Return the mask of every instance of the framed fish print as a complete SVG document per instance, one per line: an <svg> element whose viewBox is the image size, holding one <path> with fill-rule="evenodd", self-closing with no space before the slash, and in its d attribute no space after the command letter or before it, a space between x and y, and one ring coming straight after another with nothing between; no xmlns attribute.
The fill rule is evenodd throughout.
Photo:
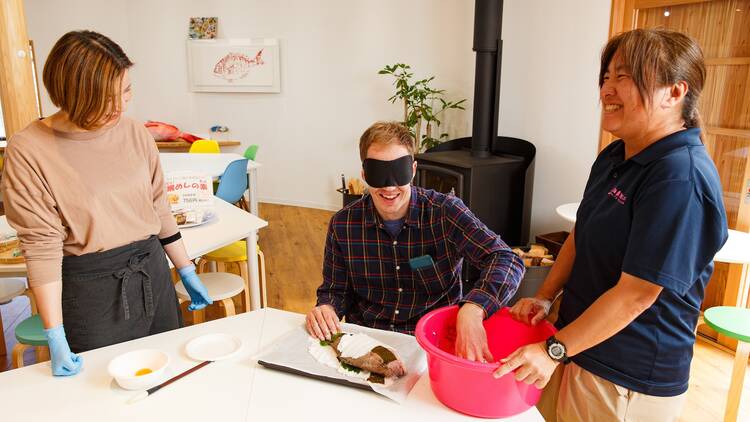
<svg viewBox="0 0 750 422"><path fill-rule="evenodd" d="M188 75L190 90L194 92L255 92L276 93L280 92L280 67L278 39L272 38L262 39L231 39L187 40Z"/></svg>

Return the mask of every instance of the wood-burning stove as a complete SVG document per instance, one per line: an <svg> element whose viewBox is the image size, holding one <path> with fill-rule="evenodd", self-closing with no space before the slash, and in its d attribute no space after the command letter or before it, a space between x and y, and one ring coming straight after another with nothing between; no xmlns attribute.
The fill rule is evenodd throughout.
<svg viewBox="0 0 750 422"><path fill-rule="evenodd" d="M449 141L416 156L418 164L415 184L445 193L453 192L492 230L498 234L510 245L526 245L529 239L535 148L530 142L521 139L498 136L498 121L500 78L502 54L501 26L503 0L475 0L474 50L476 54L476 66L472 136Z"/></svg>

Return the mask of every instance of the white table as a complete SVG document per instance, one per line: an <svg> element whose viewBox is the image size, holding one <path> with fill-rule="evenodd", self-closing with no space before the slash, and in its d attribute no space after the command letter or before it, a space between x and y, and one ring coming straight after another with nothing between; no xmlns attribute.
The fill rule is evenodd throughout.
<svg viewBox="0 0 750 422"><path fill-rule="evenodd" d="M214 178L220 177L224 172L229 163L245 158L241 155L232 153L206 154L172 153L159 153L163 172L165 173L181 171L195 171L207 174ZM257 162L248 159L248 202L251 213L257 216L258 212L257 169L262 165Z"/></svg>
<svg viewBox="0 0 750 422"><path fill-rule="evenodd" d="M258 269L257 246L257 231L269 224L258 217L220 199L215 197L215 207L217 218L205 224L180 230L187 250L188 256L192 259L239 240L246 240L246 253L250 292L250 309L255 310L260 308L260 282Z"/></svg>
<svg viewBox="0 0 750 422"><path fill-rule="evenodd" d="M569 222L576 222L576 216L577 212L580 202L576 202L574 203L569 203L561 205L556 208L556 213L564 219Z"/></svg>
<svg viewBox="0 0 750 422"><path fill-rule="evenodd" d="M305 316L267 308L261 310L209 322L83 353L84 367L80 374L67 378L51 377L49 362L0 373L0 406L4 420L45 421L94 421L123 422L164 420L179 421L311 421L335 419L363 421L473 421L477 419L460 414L440 404L431 392L427 372L421 377L404 404L400 405L374 393L271 370L259 366L253 356L290 330L303 324ZM121 353L142 348L156 348L170 354L172 375L198 364L184 355L184 344L195 336L213 332L223 332L235 335L243 341L243 350L231 360L215 362L172 384L136 404L125 404L135 393L121 390L108 375L106 367L110 360ZM522 414L506 420L511 421L544 421L536 408L532 407Z"/></svg>
<svg viewBox="0 0 750 422"><path fill-rule="evenodd" d="M750 294L750 233L730 229L728 232L728 237L727 241L721 249L715 254L714 261L742 265L742 276L738 288L737 301L738 305L746 303ZM577 210L580 203L570 203L561 205L556 210L557 214L566 220L575 223Z"/></svg>
<svg viewBox="0 0 750 422"><path fill-rule="evenodd" d="M251 309L260 309L260 284L258 274L257 249L257 230L267 226L267 222L220 199L215 196L215 207L217 218L203 225L181 229L183 239L188 255L192 260L206 253L243 239L247 242L248 271L251 301ZM12 265L0 265L0 278L11 277L25 277L27 273L25 264L14 264ZM12 230L7 221L6 216L0 216L0 232L6 232Z"/></svg>

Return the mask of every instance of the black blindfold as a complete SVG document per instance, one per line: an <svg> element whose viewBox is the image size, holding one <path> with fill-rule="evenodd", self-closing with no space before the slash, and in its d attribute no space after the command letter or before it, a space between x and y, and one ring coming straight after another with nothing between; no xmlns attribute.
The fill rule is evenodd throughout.
<svg viewBox="0 0 750 422"><path fill-rule="evenodd" d="M373 159L365 159L363 163L364 177L369 186L376 188L395 186L403 186L409 184L413 177L412 165L413 163L413 156L407 155L400 158L389 161L384 161Z"/></svg>

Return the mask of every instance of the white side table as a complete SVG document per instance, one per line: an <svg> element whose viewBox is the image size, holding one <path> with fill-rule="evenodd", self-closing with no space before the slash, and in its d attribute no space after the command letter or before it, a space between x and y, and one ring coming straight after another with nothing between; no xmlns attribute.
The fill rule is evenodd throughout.
<svg viewBox="0 0 750 422"><path fill-rule="evenodd" d="M569 222L576 222L576 216L577 212L580 202L576 202L574 203L568 203L561 205L556 208L556 213L564 219Z"/></svg>
<svg viewBox="0 0 750 422"><path fill-rule="evenodd" d="M715 254L714 261L732 264L741 264L742 268L738 286L731 286L729 291L738 291L735 300L731 303L724 305L744 307L750 295L750 233L730 229L728 239L724 246ZM567 221L575 222L577 211L580 203L569 203L558 206L556 210L557 214Z"/></svg>

